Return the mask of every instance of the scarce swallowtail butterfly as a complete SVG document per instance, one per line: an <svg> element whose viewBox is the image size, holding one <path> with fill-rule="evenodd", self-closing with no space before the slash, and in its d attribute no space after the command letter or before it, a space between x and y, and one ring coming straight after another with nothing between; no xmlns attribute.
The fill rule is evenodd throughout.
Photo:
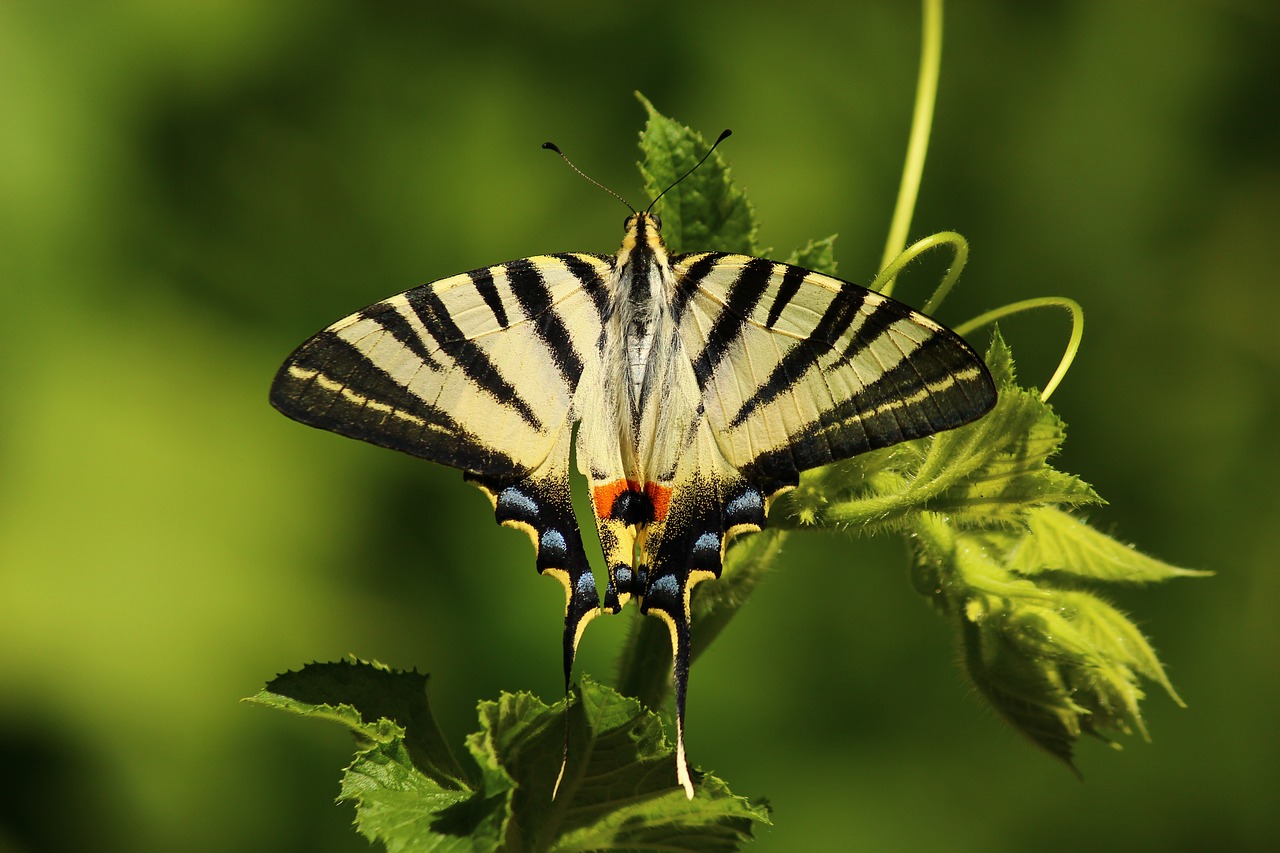
<svg viewBox="0 0 1280 853"><path fill-rule="evenodd" d="M818 272L766 259L711 251L669 255L652 206L627 218L621 247L615 255L570 252L517 259L428 283L372 305L331 325L302 344L280 368L271 390L271 404L294 420L460 469L492 502L498 523L524 530L534 542L537 571L559 579L568 594L562 647L566 693L578 642L588 621L600 613L616 613L631 599L667 625L673 649L677 732L676 777L690 799L695 793L685 757L684 722L690 655L690 595L695 583L720 576L726 545L736 535L762 529L773 497L797 484L799 472L872 450L962 426L993 408L997 393L983 361L957 334L891 298ZM609 579L601 602L570 500L570 457L575 425L577 466L586 478Z"/></svg>

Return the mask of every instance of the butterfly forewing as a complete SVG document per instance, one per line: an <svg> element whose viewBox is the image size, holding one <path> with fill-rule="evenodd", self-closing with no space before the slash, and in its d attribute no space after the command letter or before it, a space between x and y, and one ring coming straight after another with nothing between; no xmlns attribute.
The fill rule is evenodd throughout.
<svg viewBox="0 0 1280 853"><path fill-rule="evenodd" d="M610 265L598 256L580 255L520 259L424 285L375 304L328 327L298 348L279 371L272 389L271 403L294 419L484 476L507 479L536 469L548 455L559 432L566 424L583 361L594 353L601 323L599 294Z"/></svg>
<svg viewBox="0 0 1280 853"><path fill-rule="evenodd" d="M710 269L691 275L707 255L677 257L673 265L679 287L691 288L679 326L689 350L716 356L699 367L695 359L707 420L727 461L770 491L793 484L799 471L963 424L981 415L993 405L996 394L981 360L959 336L905 305L856 285L790 265L769 262L765 286L750 283L762 277L759 259L735 255L718 256ZM744 299L740 294L759 290L760 298Z"/></svg>

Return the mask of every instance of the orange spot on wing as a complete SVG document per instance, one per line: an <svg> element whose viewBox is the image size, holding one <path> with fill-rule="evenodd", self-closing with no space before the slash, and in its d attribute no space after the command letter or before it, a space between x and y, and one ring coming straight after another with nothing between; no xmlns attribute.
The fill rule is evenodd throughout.
<svg viewBox="0 0 1280 853"><path fill-rule="evenodd" d="M653 505L655 523L664 521L668 513L672 491L672 488L651 482L645 484L644 491Z"/></svg>
<svg viewBox="0 0 1280 853"><path fill-rule="evenodd" d="M592 492L593 507L597 519L607 520L611 518L614 505L619 496L625 492L643 493L653 509L653 521L658 522L664 521L668 513L672 491L670 487L651 482L643 484L633 480L620 479L595 487Z"/></svg>
<svg viewBox="0 0 1280 853"><path fill-rule="evenodd" d="M592 494L595 514L598 519L606 520L610 518L613 506L619 495L626 491L638 490L638 484L632 481L624 480L616 480L594 488Z"/></svg>

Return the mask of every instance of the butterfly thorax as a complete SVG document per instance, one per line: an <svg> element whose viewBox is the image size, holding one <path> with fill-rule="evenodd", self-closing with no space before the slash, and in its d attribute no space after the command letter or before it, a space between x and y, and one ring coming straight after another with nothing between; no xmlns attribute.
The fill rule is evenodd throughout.
<svg viewBox="0 0 1280 853"><path fill-rule="evenodd" d="M658 331L669 326L667 320L669 300L666 291L672 279L668 256L655 222L646 214L637 214L628 219L626 235L616 261L613 297L614 315L625 356L627 372L627 394L633 418L641 411L654 384L654 346Z"/></svg>
<svg viewBox="0 0 1280 853"><path fill-rule="evenodd" d="M679 403L688 396L680 392L687 383L687 359L680 359L682 346L671 307L675 285L668 254L655 217L639 212L627 220L627 231L615 262L610 301L610 328L606 333L604 390L618 416L619 439L628 475L641 483L669 479L679 456L681 441L693 413Z"/></svg>

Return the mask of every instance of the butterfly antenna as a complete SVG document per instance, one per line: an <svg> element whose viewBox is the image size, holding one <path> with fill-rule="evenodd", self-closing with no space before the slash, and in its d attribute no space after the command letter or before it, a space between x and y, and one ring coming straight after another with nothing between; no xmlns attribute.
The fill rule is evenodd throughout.
<svg viewBox="0 0 1280 853"><path fill-rule="evenodd" d="M565 161L567 165L585 179L599 188L603 190L617 199L630 209L634 215L637 211L621 195L587 175L572 162L554 142L545 142L542 146L543 149L552 151L558 155Z"/></svg>
<svg viewBox="0 0 1280 853"><path fill-rule="evenodd" d="M691 168L654 198L646 210L646 212L650 211L665 194L679 184L700 167L711 155L721 142L728 138L733 132L729 129L724 129L700 160Z"/></svg>

